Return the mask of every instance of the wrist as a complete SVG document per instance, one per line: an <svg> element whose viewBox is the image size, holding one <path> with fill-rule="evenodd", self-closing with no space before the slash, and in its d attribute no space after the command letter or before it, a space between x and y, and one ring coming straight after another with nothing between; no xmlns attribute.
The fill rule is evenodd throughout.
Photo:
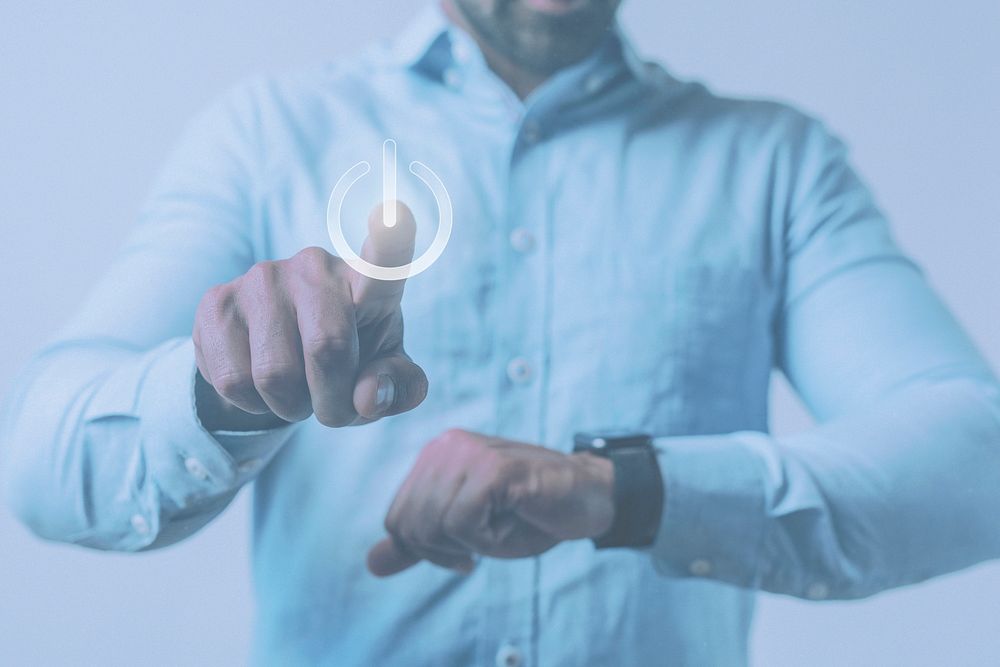
<svg viewBox="0 0 1000 667"><path fill-rule="evenodd" d="M614 495L614 465L610 460L585 452L570 454L582 472L584 493L586 498L586 511L588 515L588 533L585 537L593 539L608 532L613 525L615 508Z"/></svg>

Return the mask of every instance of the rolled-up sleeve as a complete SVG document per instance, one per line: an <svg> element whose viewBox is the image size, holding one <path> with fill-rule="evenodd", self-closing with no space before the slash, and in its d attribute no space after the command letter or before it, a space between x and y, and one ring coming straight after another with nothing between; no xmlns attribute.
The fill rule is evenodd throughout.
<svg viewBox="0 0 1000 667"><path fill-rule="evenodd" d="M652 557L658 570L668 576L696 576L813 599L860 597L1000 557L1000 392L995 376L917 268L898 250L867 190L847 164L842 144L811 121L797 138L796 174L784 229L785 259L783 294L775 320L777 363L820 423L811 431L783 438L756 432L658 439L659 458L666 489L665 507Z"/></svg>

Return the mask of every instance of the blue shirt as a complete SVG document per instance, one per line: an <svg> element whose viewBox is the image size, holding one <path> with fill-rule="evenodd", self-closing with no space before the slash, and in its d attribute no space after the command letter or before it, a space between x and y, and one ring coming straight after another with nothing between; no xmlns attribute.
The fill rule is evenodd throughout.
<svg viewBox="0 0 1000 667"><path fill-rule="evenodd" d="M617 30L591 58L555 76L522 103L488 68L474 44L433 9L398 41L345 62L239 86L193 122L159 179L130 241L68 326L33 360L7 404L2 443L7 494L17 513L40 536L100 549L135 551L176 543L211 521L246 483L254 486L254 583L259 602L253 655L262 665L544 665L617 664L732 665L744 663L756 589L816 599L863 596L1000 556L1000 390L990 371L912 263L899 252L869 192L846 161L844 147L816 121L780 104L722 98L638 59ZM195 306L209 286L231 280L259 260L287 257L309 245L328 247L326 199L338 177L359 160L376 162L385 138L397 139L401 166L418 159L433 168L450 190L456 218L449 246L431 269L409 281L403 303L408 351L430 376L430 394L418 410L368 426L331 430L314 422L258 433L207 433L197 419L192 389L195 369L190 333ZM447 428L459 427L568 451L574 431L614 426L655 433L667 493L655 546L596 551L588 541L565 542L536 559L484 560L467 578L425 563L386 581L365 572L364 553L381 536L384 512L423 444ZM779 439L768 434L768 384L773 368L784 372L821 424L812 431ZM430 193L401 170L399 194L415 208L425 248L437 219ZM344 211L360 220L377 197L378 177L362 180Z"/></svg>

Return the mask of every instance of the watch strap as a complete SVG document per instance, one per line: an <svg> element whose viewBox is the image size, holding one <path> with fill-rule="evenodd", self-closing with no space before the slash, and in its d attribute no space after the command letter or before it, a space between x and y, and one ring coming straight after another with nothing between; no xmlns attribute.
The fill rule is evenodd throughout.
<svg viewBox="0 0 1000 667"><path fill-rule="evenodd" d="M654 448L649 446L618 448L609 451L607 455L614 467L614 503L615 511L612 526L606 533L594 539L596 548L631 547L646 547L654 543L662 511L664 491L663 484Z"/></svg>

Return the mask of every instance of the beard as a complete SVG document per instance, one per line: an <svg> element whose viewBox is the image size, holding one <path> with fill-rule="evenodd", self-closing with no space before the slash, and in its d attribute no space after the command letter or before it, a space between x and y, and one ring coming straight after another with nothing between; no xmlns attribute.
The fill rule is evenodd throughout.
<svg viewBox="0 0 1000 667"><path fill-rule="evenodd" d="M602 41L613 23L614 17L621 0L581 0L578 5L563 12L547 12L532 8L523 0L454 0L454 4L466 20L488 46L523 69L534 74L546 76L575 63L590 55Z"/></svg>

